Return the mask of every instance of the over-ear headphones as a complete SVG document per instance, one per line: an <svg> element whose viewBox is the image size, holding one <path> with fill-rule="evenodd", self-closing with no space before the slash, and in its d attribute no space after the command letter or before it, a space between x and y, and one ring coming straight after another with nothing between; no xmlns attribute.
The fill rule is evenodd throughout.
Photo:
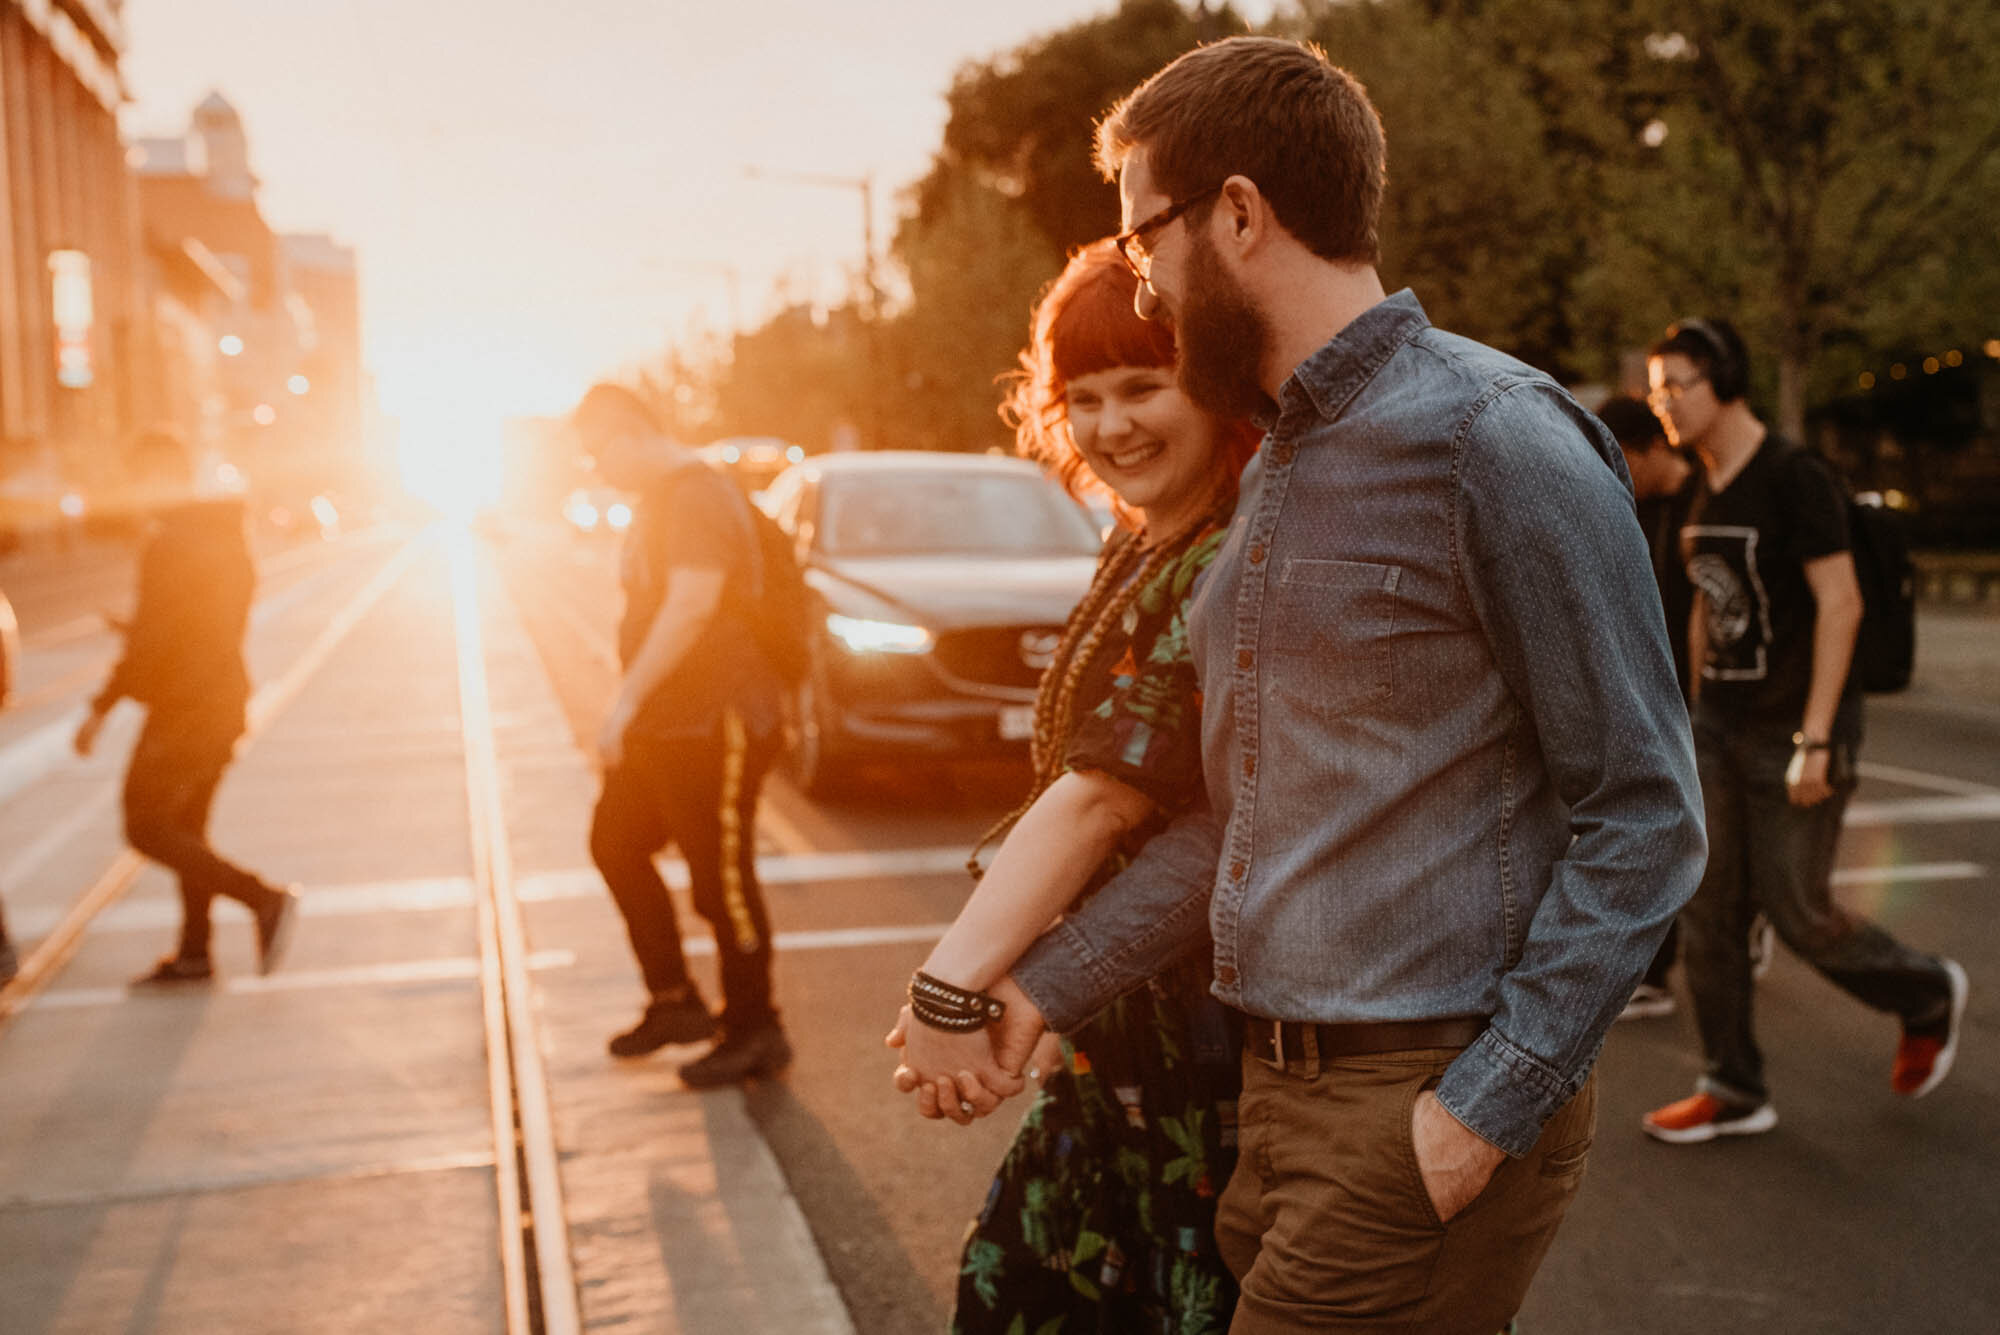
<svg viewBox="0 0 2000 1335"><path fill-rule="evenodd" d="M1686 317L1667 330L1668 341L1684 337L1700 344L1710 364L1707 375L1716 398L1723 403L1742 398L1748 393L1748 375L1747 356L1740 336L1725 322Z"/></svg>

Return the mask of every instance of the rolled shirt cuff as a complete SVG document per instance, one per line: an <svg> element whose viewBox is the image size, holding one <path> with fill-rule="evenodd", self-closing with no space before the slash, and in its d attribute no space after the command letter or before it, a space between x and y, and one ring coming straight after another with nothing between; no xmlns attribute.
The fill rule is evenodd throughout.
<svg viewBox="0 0 2000 1335"><path fill-rule="evenodd" d="M1118 995L1116 989L1110 985L1082 933L1068 922L1059 922L1029 947L1009 972L1014 982L1032 1000L1050 1030L1060 1033L1072 1031Z"/></svg>
<svg viewBox="0 0 2000 1335"><path fill-rule="evenodd" d="M1507 1040L1498 1030L1490 1027L1450 1064L1435 1092L1441 1104L1466 1127L1512 1157L1521 1157L1533 1149L1545 1123L1575 1095L1588 1076L1589 1062L1570 1079Z"/></svg>

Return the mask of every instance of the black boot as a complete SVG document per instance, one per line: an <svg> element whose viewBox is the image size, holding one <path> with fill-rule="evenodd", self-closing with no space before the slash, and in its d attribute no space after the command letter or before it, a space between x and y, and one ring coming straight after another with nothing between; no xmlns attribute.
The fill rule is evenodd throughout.
<svg viewBox="0 0 2000 1335"><path fill-rule="evenodd" d="M716 1023L699 996L691 989L677 998L652 1000L634 1028L615 1035L608 1043L608 1052L617 1057L635 1057L647 1055L668 1044L697 1042L712 1036Z"/></svg>
<svg viewBox="0 0 2000 1335"><path fill-rule="evenodd" d="M793 1054L785 1035L776 1021L739 1032L728 1031L707 1055L680 1068L679 1074L684 1083L693 1088L707 1088L736 1083L750 1078L772 1075L790 1064Z"/></svg>

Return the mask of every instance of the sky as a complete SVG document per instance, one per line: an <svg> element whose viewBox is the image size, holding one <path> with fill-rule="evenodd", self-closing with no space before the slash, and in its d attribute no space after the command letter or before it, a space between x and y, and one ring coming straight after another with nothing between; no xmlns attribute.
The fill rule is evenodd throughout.
<svg viewBox="0 0 2000 1335"><path fill-rule="evenodd" d="M860 191L753 177L745 170L874 179L877 254L891 235L899 191L922 176L941 136L954 69L1114 6L1114 0L566 0L127 0L127 136L179 134L198 100L217 89L243 114L265 215L278 230L326 232L359 251L365 351L384 409L420 440L492 435L502 417L563 412L593 379L642 363L699 327L726 333L734 317L750 328L776 307L776 283L800 295L837 301L861 261ZM1238 11L1262 18L1272 5L1251 2Z"/></svg>

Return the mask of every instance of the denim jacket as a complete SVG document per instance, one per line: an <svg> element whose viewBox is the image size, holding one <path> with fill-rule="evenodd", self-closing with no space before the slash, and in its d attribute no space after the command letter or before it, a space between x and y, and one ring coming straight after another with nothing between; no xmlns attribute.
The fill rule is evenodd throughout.
<svg viewBox="0 0 2000 1335"><path fill-rule="evenodd" d="M1295 370L1282 390L1275 425L1247 473L1231 531L1190 608L1192 645L1204 695L1203 752L1207 802L1152 839L1129 867L1023 956L1014 976L1054 1028L1069 1028L1212 932L1215 995L1254 1016L1320 1023L1490 1016L1486 1032L1454 1061L1436 1093L1456 1118L1509 1154L1526 1153L1545 1121L1582 1086L1607 1031L1701 872L1706 850L1688 720L1621 454L1598 422L1546 376L1484 346L1434 329L1407 290L1367 311Z"/></svg>

